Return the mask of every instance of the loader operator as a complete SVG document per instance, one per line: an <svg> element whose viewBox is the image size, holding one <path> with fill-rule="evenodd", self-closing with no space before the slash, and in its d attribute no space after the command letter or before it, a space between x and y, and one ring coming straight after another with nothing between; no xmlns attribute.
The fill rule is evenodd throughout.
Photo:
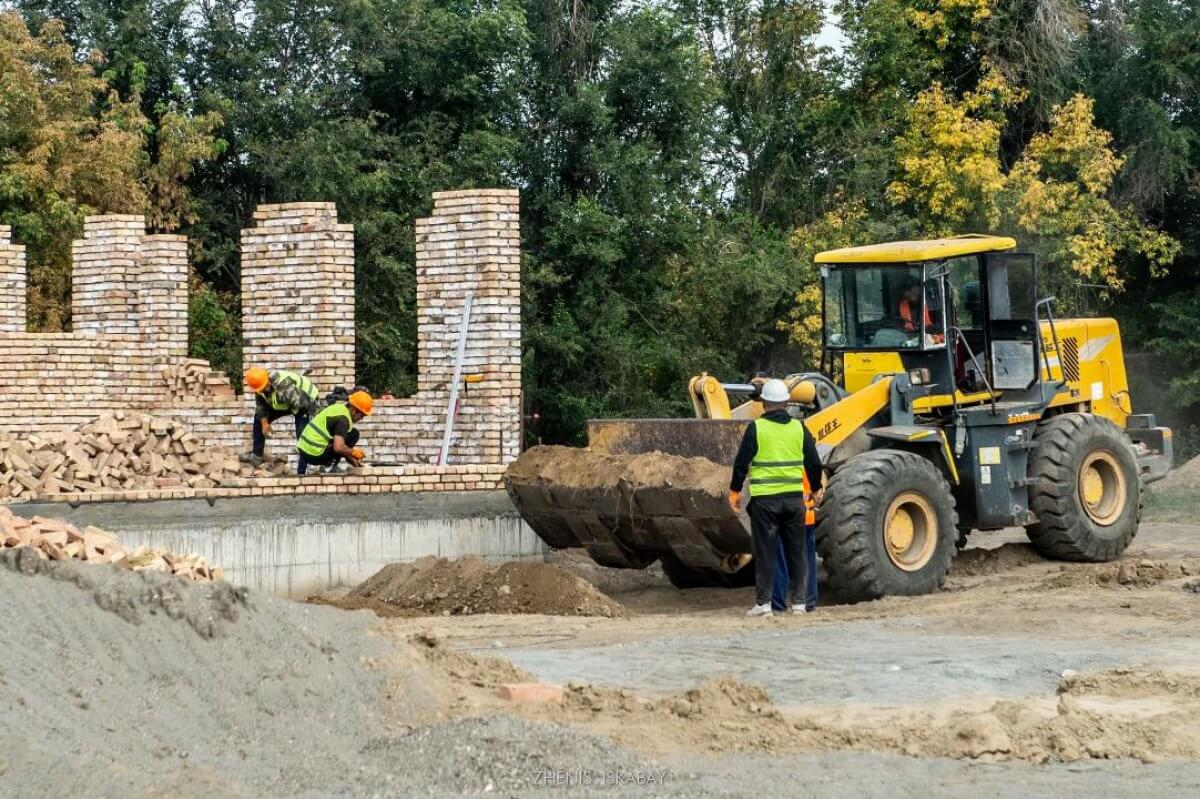
<svg viewBox="0 0 1200 799"><path fill-rule="evenodd" d="M355 425L372 412L373 398L366 391L354 391L345 402L336 402L323 409L307 426L296 444L300 459L299 474L306 474L308 466L326 467L328 471L335 471L341 459L345 458L352 466L360 465L365 455L356 445L361 434Z"/></svg>
<svg viewBox="0 0 1200 799"><path fill-rule="evenodd" d="M296 437L299 438L317 409L319 392L316 386L305 376L295 372L284 370L269 371L256 367L248 370L245 375L245 383L255 396L255 412L252 424L252 452L241 459L245 462L258 465L263 462L266 438L270 433L272 423L286 416L294 416Z"/></svg>
<svg viewBox="0 0 1200 799"><path fill-rule="evenodd" d="M748 474L751 497L748 510L751 520L756 592L755 604L746 615L754 617L773 616L771 602L778 539L782 538L789 579L789 590L792 612L799 615L806 612L806 584L808 573L805 533L806 507L806 485L821 485L821 464L815 442L802 423L788 415L789 390L783 380L771 379L763 384L760 395L764 410L763 415L748 426L742 438L733 466L729 502L735 512L739 512L741 488Z"/></svg>
<svg viewBox="0 0 1200 799"><path fill-rule="evenodd" d="M897 313L902 323L904 332L911 337L920 334L921 325L917 320L914 310L914 306L920 306L923 310L923 316L924 326L927 333L927 343L933 345L944 343L944 336L940 333L934 333L934 323L929 304L922 301L922 283L914 277L908 276L902 285L897 307Z"/></svg>

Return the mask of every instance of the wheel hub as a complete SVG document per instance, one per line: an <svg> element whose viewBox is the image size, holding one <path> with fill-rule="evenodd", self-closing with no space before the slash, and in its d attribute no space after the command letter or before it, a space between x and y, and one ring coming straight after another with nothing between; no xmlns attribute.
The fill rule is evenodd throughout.
<svg viewBox="0 0 1200 799"><path fill-rule="evenodd" d="M1124 473L1114 455L1106 450L1097 450L1088 454L1081 464L1078 479L1078 492L1081 505L1092 521L1101 526L1107 526L1115 523L1125 510L1126 500L1126 482Z"/></svg>
<svg viewBox="0 0 1200 799"><path fill-rule="evenodd" d="M888 556L894 565L905 571L918 571L930 562L936 547L939 532L936 513L928 498L916 491L901 492L889 505L884 520L884 541Z"/></svg>

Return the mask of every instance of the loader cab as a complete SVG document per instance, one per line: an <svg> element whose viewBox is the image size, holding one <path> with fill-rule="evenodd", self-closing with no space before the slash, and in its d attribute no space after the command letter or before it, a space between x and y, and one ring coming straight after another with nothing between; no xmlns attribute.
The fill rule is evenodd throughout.
<svg viewBox="0 0 1200 799"><path fill-rule="evenodd" d="M1035 256L1011 252L1016 243L1008 237L966 236L947 239L875 245L823 252L816 257L824 279L823 332L826 352L842 358L844 387L852 393L872 382L878 375L928 368L935 395L965 398L994 391L1031 398L1041 391L1039 363L1040 349Z"/></svg>

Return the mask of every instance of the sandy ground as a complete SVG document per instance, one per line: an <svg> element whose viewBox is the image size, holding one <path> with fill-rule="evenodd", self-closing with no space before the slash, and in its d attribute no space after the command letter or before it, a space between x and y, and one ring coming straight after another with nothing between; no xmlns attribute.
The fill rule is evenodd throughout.
<svg viewBox="0 0 1200 799"><path fill-rule="evenodd" d="M943 593L848 606L825 602L813 616L746 620L749 591L673 590L656 569L629 572L601 569L568 552L552 560L622 605L624 616L473 614L394 617L282 601L222 585L196 586L158 575L0 558L0 731L0 796L251 796L652 795L695 797L764 794L841 796L1122 796L1134 793L1196 794L1200 784L1200 526L1150 522L1121 563L1094 566L1048 563L1032 554L1019 534L982 537L962 555ZM561 704L513 706L495 696L498 685L533 678L567 685ZM404 576L399 594L439 603L440 586L415 591Z"/></svg>

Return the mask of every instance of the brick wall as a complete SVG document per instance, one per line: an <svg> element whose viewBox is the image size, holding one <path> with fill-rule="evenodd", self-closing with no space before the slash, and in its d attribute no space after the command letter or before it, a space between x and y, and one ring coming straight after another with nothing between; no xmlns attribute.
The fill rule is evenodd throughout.
<svg viewBox="0 0 1200 799"><path fill-rule="evenodd" d="M0 226L0 333L24 333L26 329L26 274L25 249L23 245L13 243L11 237L11 228L7 226Z"/></svg>
<svg viewBox="0 0 1200 799"><path fill-rule="evenodd" d="M146 235L141 216L107 215L87 218L83 238L74 244L73 333L24 334L24 252L0 227L0 309L20 308L0 319L0 434L72 429L104 411L122 408L144 410L183 421L207 444L248 448L253 399L245 393L235 398L169 396L163 372L182 362L187 352L187 240L182 236ZM484 377L462 391L449 461L460 469L465 465L503 466L517 456L520 446L520 314L518 193L507 189L435 193L434 216L417 221L418 393L408 398L377 400L375 413L362 424L362 444L374 461L397 464L433 464L441 445L460 322L468 293L473 300L463 373ZM243 326L245 364L306 371L322 390L354 384L354 267L352 226L339 223L332 203L264 205L255 212L255 226L242 233ZM294 446L285 424L279 424L270 446L274 452L291 454ZM438 482L427 476L421 487Z"/></svg>

